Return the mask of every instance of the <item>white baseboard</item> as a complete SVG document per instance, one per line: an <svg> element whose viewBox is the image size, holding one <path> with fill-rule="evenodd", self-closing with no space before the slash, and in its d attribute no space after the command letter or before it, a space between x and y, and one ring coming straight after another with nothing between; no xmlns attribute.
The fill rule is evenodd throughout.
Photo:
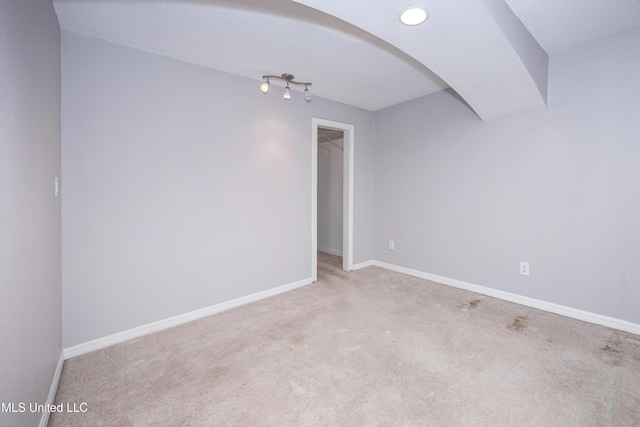
<svg viewBox="0 0 640 427"><path fill-rule="evenodd" d="M52 404L64 360L100 349L135 338L172 327L256 301L301 287L312 283L312 278L303 280L264 291L169 318L154 322L64 349L55 374L48 402ZM376 266L431 281L481 294L568 317L635 334L640 335L640 325L623 320L580 310L565 306L494 289L479 285L403 267L379 261L371 260L353 265L353 271L370 266ZM44 425L47 425L43 415Z"/></svg>
<svg viewBox="0 0 640 427"><path fill-rule="evenodd" d="M65 358L63 352L61 352L59 358L53 377L48 397L47 396L46 405L52 406L54 403L55 397L57 390L62 370ZM46 427L48 423L50 412L48 411L43 411L40 420L39 427Z"/></svg>
<svg viewBox="0 0 640 427"><path fill-rule="evenodd" d="M312 283L312 279L308 278L300 281L263 291L211 306L189 312L169 318L147 324L80 344L63 349L64 359L68 359L116 344L176 326L211 315L243 305L296 289Z"/></svg>
<svg viewBox="0 0 640 427"><path fill-rule="evenodd" d="M442 284L451 286L511 302L530 307L599 325L635 334L640 335L640 324L637 324L623 320L580 310L557 304L531 298L478 285L403 267L379 261L372 261L373 265Z"/></svg>
<svg viewBox="0 0 640 427"><path fill-rule="evenodd" d="M356 264L353 265L353 271L375 265L373 260L369 260L367 261L366 261Z"/></svg>
<svg viewBox="0 0 640 427"><path fill-rule="evenodd" d="M343 256L343 252L342 250L332 249L322 247L318 247L317 249L318 251L342 257Z"/></svg>

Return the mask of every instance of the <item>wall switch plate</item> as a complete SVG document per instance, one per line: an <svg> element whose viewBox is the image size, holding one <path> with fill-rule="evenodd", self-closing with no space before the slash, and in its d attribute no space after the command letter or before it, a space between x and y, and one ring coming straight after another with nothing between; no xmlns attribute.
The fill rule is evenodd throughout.
<svg viewBox="0 0 640 427"><path fill-rule="evenodd" d="M529 263L527 262L520 262L520 274L525 276L529 276Z"/></svg>
<svg viewBox="0 0 640 427"><path fill-rule="evenodd" d="M54 197L58 197L59 193L59 182L58 177L55 177L54 182Z"/></svg>
<svg viewBox="0 0 640 427"><path fill-rule="evenodd" d="M395 248L395 244L393 240L389 240L389 250L394 250Z"/></svg>

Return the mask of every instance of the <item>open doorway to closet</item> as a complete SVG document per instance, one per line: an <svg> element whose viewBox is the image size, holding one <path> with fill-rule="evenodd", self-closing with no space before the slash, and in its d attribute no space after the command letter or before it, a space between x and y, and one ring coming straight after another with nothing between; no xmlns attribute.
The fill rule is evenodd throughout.
<svg viewBox="0 0 640 427"><path fill-rule="evenodd" d="M318 127L318 149L317 220L319 261L322 261L322 253L343 257L343 171L344 131L330 128Z"/></svg>
<svg viewBox="0 0 640 427"><path fill-rule="evenodd" d="M312 280L317 281L317 262L318 250L334 255L342 256L342 270L347 271L353 270L353 164L354 142L354 125L313 118L312 123L312 242L311 248L312 268Z"/></svg>

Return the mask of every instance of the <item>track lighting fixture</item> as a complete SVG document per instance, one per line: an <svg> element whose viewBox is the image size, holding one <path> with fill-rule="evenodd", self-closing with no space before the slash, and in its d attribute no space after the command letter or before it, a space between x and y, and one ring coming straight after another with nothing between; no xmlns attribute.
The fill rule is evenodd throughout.
<svg viewBox="0 0 640 427"><path fill-rule="evenodd" d="M286 82L286 86L285 91L283 97L286 100L290 100L291 98L290 84L297 85L305 87L304 94L306 102L311 102L311 95L307 87L313 83L307 82L297 82L293 80L294 76L290 74L285 73L280 76L272 75L265 75L261 77L265 80L261 85L260 89L262 93L267 94L270 89L270 79L277 79L282 80Z"/></svg>

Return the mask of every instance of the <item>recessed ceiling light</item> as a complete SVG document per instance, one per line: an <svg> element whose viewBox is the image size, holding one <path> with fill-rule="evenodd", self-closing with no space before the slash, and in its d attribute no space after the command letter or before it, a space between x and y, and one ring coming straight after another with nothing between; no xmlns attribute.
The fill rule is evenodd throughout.
<svg viewBox="0 0 640 427"><path fill-rule="evenodd" d="M401 11L399 18L402 23L409 26L413 26L418 25L424 22L428 17L428 11L421 6L412 5L407 7Z"/></svg>

